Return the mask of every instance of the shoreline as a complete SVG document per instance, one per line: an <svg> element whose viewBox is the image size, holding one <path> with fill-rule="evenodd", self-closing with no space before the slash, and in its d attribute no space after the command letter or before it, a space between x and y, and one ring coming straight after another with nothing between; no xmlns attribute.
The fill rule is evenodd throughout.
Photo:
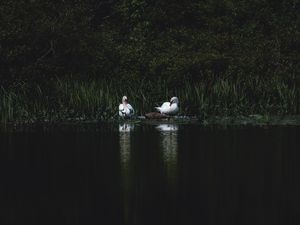
<svg viewBox="0 0 300 225"><path fill-rule="evenodd" d="M170 119L157 120L155 119L146 119L142 115L133 119L129 119L125 120L121 119L115 120L116 119L102 120L82 120L79 118L69 118L68 120L56 121L18 121L14 122L0 123L0 132L19 131L36 131L41 130L45 131L50 130L63 130L65 129L70 131L73 130L89 130L89 128L96 131L104 128L110 130L115 126L125 124L133 124L139 126L151 126L163 124L186 125L193 125L200 126L204 128L232 128L255 127L296 127L300 126L300 115L272 116L254 114L256 115L242 116L212 116L205 119L200 119L195 116L177 116Z"/></svg>

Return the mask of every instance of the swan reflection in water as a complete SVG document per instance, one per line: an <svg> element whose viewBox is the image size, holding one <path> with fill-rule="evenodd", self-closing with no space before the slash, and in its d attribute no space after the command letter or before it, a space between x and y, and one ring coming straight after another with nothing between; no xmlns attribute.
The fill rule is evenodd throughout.
<svg viewBox="0 0 300 225"><path fill-rule="evenodd" d="M156 128L162 132L163 133L167 134L167 132L174 131L178 131L178 125L176 124L161 124L156 127Z"/></svg>
<svg viewBox="0 0 300 225"><path fill-rule="evenodd" d="M134 130L134 124L130 123L121 123L123 124L119 124L119 132L123 132L121 133L126 132L130 132Z"/></svg>
<svg viewBox="0 0 300 225"><path fill-rule="evenodd" d="M160 137L162 152L163 162L164 162L167 178L169 184L171 189L175 189L177 185L177 172L178 150L178 125L176 124L161 124L156 127L156 129L160 131Z"/></svg>
<svg viewBox="0 0 300 225"><path fill-rule="evenodd" d="M120 152L120 156L122 168L122 170L129 166L128 165L130 158L130 137L131 133L134 129L134 124L126 123L122 123L124 124L119 124L119 134Z"/></svg>
<svg viewBox="0 0 300 225"><path fill-rule="evenodd" d="M121 180L122 178L121 183L123 191L123 202L124 216L125 224L129 224L129 220L130 212L129 214L130 208L130 204L129 204L131 196L130 193L131 185L131 176L132 168L130 167L131 155L131 133L134 129L134 124L128 123L122 123L124 124L119 124L119 136L120 154L120 158Z"/></svg>

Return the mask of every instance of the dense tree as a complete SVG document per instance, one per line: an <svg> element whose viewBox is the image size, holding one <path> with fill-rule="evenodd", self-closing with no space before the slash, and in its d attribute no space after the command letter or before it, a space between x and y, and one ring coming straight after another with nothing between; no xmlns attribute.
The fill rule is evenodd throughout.
<svg viewBox="0 0 300 225"><path fill-rule="evenodd" d="M8 0L0 2L0 42L1 84L7 84L19 81L33 81L41 83L52 78L70 76L77 79L103 79L107 78L126 79L155 79L160 78L179 85L188 80L192 81L218 77L222 76L235 79L239 76L252 76L265 77L280 76L285 77L287 81L297 82L299 71L299 25L300 21L299 12L299 0L279 1L256 0L248 1L224 0L223 1L209 0L160 1L130 0L119 1L115 0L98 1L94 0L79 0L75 1L65 0L56 1L28 0Z"/></svg>

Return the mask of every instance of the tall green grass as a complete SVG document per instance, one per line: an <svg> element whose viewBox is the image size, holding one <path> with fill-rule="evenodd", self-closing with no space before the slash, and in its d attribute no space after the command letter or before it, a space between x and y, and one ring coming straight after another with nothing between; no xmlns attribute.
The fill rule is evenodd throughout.
<svg viewBox="0 0 300 225"><path fill-rule="evenodd" d="M263 80L256 78L250 79L239 79L235 80L227 79L218 79L213 82L186 83L179 87L168 86L165 81L150 82L143 80L135 83L106 81L78 81L61 79L52 82L45 87L38 85L31 85L24 83L5 89L1 87L0 94L0 119L1 123L12 122L60 121L73 120L97 120L118 119L118 106L123 95L127 95L131 104L134 106L137 115L142 115L147 112L154 110L154 107L174 96L178 96L180 101L181 115L195 115L201 118L206 118L210 116L234 116L256 114L281 115L292 114L299 114L299 98L300 94L299 87L293 84L289 86L278 78L274 78L270 80Z"/></svg>

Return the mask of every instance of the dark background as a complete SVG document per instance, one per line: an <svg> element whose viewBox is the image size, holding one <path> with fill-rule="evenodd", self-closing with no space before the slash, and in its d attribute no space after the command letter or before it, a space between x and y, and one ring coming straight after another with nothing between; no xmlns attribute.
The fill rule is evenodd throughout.
<svg viewBox="0 0 300 225"><path fill-rule="evenodd" d="M47 0L8 0L0 2L0 79L3 87L22 81L40 83L53 79L65 77L82 80L97 79L136 80L145 79L149 80L164 79L170 84L180 86L182 82L190 81L213 80L221 77L237 79L239 77L257 77L265 79L279 75L287 84L297 82L299 70L299 0L278 1L257 0L247 1L225 0L221 1L211 0L204 1L186 0L182 1L156 0L149 1L141 0L109 0L105 1L87 0L70 1L66 0L53 1Z"/></svg>

